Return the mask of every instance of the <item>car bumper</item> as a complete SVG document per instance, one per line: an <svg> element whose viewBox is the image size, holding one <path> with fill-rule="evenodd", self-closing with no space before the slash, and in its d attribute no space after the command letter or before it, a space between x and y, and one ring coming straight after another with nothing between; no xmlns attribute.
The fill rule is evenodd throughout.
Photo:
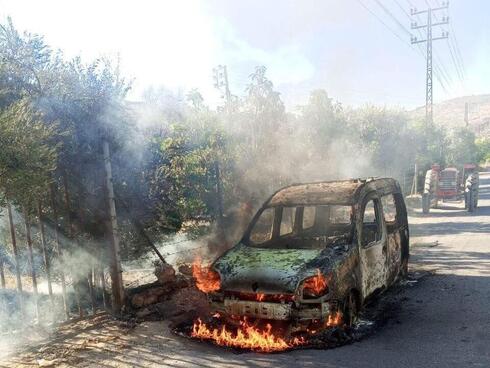
<svg viewBox="0 0 490 368"><path fill-rule="evenodd" d="M333 309L332 304L328 302L314 303L283 303L248 301L226 298L222 301L212 301L211 304L213 311L227 315L240 316L244 316L254 318L274 320L285 321L298 321L321 320L327 318Z"/></svg>

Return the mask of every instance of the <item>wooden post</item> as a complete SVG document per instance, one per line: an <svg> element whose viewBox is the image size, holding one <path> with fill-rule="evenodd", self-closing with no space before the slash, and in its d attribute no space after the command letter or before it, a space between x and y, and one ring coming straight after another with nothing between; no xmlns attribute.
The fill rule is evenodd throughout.
<svg viewBox="0 0 490 368"><path fill-rule="evenodd" d="M95 276L96 284L100 289L104 310L109 312L111 308L107 295L107 290L105 276L105 262L107 259L107 248L102 246L98 246L96 251L97 261L95 265ZM105 176L104 160L97 163L97 169L94 174L94 187L104 188L102 197L104 200L100 202L103 204L98 208L98 212L103 215L105 227L106 230L103 236L102 244L108 244L109 240L108 233L109 228L107 212L107 204L103 201L107 198L107 192Z"/></svg>
<svg viewBox="0 0 490 368"><path fill-rule="evenodd" d="M63 176L64 195L65 207L69 224L69 234L70 240L75 241L75 233L72 215L70 205L70 199L68 186L68 182L67 177L65 172ZM78 310L80 317L84 317L84 312L81 304L81 300L78 285L78 276L72 272L73 284L74 292Z"/></svg>
<svg viewBox="0 0 490 368"><path fill-rule="evenodd" d="M413 194L417 194L418 192L418 165L419 164L415 163L415 169L414 167L415 172L414 177L414 189L415 193Z"/></svg>
<svg viewBox="0 0 490 368"><path fill-rule="evenodd" d="M105 310L109 310L109 305L107 299L106 290L106 286L104 268L102 263L98 266L100 266L100 268L98 272L98 276L99 278L102 296L104 308Z"/></svg>
<svg viewBox="0 0 490 368"><path fill-rule="evenodd" d="M93 266L90 266L90 269L87 275L88 279L88 283L90 296L92 309L92 314L95 315L97 310L94 288L94 277Z"/></svg>
<svg viewBox="0 0 490 368"><path fill-rule="evenodd" d="M38 217L38 221L39 229L41 237L41 244L44 262L48 287L48 291L50 300L53 310L55 306L52 288L51 270L51 266L47 249L44 225L42 217L42 209L41 204L39 201L37 207Z"/></svg>
<svg viewBox="0 0 490 368"><path fill-rule="evenodd" d="M24 314L24 309L23 294L21 277L19 256L17 247L15 229L13 221L11 205L7 202L7 207L9 223L11 237L13 253L14 253L14 260L16 272L16 282L19 299L20 306L22 314Z"/></svg>
<svg viewBox="0 0 490 368"><path fill-rule="evenodd" d="M39 323L40 321L40 309L38 291L37 283L37 279L35 269L32 244L31 231L29 217L28 212L24 206L24 221L25 225L26 239L28 250L28 260L32 282L33 288L34 297L36 306L36 316Z"/></svg>
<svg viewBox="0 0 490 368"><path fill-rule="evenodd" d="M4 259L0 257L0 277L2 289L5 289L6 287L6 283L4 271Z"/></svg>
<svg viewBox="0 0 490 368"><path fill-rule="evenodd" d="M111 261L111 267L112 293L113 301L112 306L114 314L120 314L124 300L124 291L122 277L122 272L120 258L120 249L118 229L115 204L112 174L112 170L110 156L109 144L107 140L103 140L103 157L105 169L106 185L106 190L108 203L109 221L110 248L109 254Z"/></svg>
<svg viewBox="0 0 490 368"><path fill-rule="evenodd" d="M59 232L58 215L55 197L55 189L53 183L50 186L50 194L51 208L53 213L54 223L55 246L55 250L57 254L58 259L60 263L60 275L62 291L63 306L64 308L65 314L67 321L69 318L69 309L66 290L66 283L64 269L64 265L61 248L59 236Z"/></svg>

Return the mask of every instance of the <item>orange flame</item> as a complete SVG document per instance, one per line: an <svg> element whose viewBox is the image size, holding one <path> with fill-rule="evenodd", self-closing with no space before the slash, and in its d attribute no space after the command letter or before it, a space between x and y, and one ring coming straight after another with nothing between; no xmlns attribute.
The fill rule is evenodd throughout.
<svg viewBox="0 0 490 368"><path fill-rule="evenodd" d="M200 258L197 258L194 262L192 266L193 277L195 278L197 288L203 292L207 293L219 290L221 285L220 282L220 277L218 273L214 271L209 267L202 267Z"/></svg>
<svg viewBox="0 0 490 368"><path fill-rule="evenodd" d="M329 314L328 318L326 322L326 327L331 327L338 326L342 324L342 313L338 311L330 314Z"/></svg>
<svg viewBox="0 0 490 368"><path fill-rule="evenodd" d="M263 301L264 301L265 297L265 294L261 293L257 293L256 296L256 300L260 302Z"/></svg>
<svg viewBox="0 0 490 368"><path fill-rule="evenodd" d="M266 325L266 329L262 331L248 323L246 319L242 319L238 330L234 333L228 330L224 325L220 328L211 329L198 318L194 323L191 336L196 338L214 341L218 345L248 349L265 352L280 351L288 349L294 346L300 345L304 343L304 338L295 338L289 342L284 339L276 336L271 331L273 327L269 324Z"/></svg>
<svg viewBox="0 0 490 368"><path fill-rule="evenodd" d="M307 290L315 295L321 295L327 288L327 280L320 271L321 270L317 269L317 273L316 275L305 280L303 286L304 286L304 290Z"/></svg>

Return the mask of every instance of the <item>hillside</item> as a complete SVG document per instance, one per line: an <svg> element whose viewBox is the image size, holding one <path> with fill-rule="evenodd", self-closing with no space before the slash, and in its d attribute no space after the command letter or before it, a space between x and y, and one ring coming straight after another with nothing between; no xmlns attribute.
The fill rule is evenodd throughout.
<svg viewBox="0 0 490 368"><path fill-rule="evenodd" d="M434 104L434 121L438 124L444 125L451 128L461 127L465 127L465 104L468 103L468 125L479 135L490 136L490 94L485 95L476 95L460 97ZM423 118L425 114L425 107L423 106L411 111L412 116Z"/></svg>

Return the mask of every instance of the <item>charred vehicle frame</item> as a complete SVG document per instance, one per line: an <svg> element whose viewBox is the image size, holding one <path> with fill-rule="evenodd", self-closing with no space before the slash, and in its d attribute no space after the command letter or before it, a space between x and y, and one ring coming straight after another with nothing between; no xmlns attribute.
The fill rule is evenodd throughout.
<svg viewBox="0 0 490 368"><path fill-rule="evenodd" d="M208 294L214 311L226 316L234 316L290 322L291 331L307 330L318 324L324 326L339 323L339 316L343 325L352 325L366 299L391 285L406 274L409 254L409 233L406 208L399 185L393 178L365 179L297 184L279 190L267 200L254 217L240 242L216 260L211 266L210 271L219 282L219 288Z"/></svg>

